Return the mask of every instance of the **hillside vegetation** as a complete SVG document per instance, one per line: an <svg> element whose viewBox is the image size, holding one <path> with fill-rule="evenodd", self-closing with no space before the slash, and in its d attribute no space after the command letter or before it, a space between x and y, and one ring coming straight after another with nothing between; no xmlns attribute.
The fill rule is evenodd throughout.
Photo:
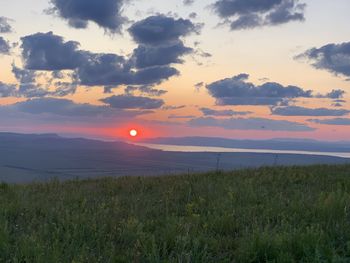
<svg viewBox="0 0 350 263"><path fill-rule="evenodd" d="M96 180L41 183L26 185L0 185L0 262L200 262L350 262L350 165L337 166L285 167L265 168L224 173L214 173L153 178L139 177L111 178Z"/></svg>

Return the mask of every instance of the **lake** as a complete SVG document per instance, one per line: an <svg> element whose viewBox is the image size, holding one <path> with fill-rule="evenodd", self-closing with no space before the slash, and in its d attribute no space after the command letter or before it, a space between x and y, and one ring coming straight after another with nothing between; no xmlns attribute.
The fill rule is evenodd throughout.
<svg viewBox="0 0 350 263"><path fill-rule="evenodd" d="M215 147L201 146L193 146L171 145L159 144L137 143L133 143L136 145L146 147L152 149L160 150L170 152L211 152L218 153L222 152L231 153L259 153L282 154L292 154L309 155L328 156L346 158L350 158L350 153L344 152L324 152L302 151L279 150L261 149L254 149L232 148Z"/></svg>

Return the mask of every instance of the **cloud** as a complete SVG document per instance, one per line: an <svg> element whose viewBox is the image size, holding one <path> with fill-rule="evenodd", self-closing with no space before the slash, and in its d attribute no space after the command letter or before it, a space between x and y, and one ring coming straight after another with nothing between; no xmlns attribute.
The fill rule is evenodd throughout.
<svg viewBox="0 0 350 263"><path fill-rule="evenodd" d="M339 99L344 97L344 93L345 94L347 93L343 90L337 89L338 90L333 90L325 96L324 97L332 99Z"/></svg>
<svg viewBox="0 0 350 263"><path fill-rule="evenodd" d="M160 99L155 99L147 97L136 96L124 95L115 95L117 96L113 96L100 100L103 102L109 105L110 107L118 109L148 109L146 110L153 109L157 109L161 108L164 104L164 101Z"/></svg>
<svg viewBox="0 0 350 263"><path fill-rule="evenodd" d="M21 69L17 67L13 64L12 67L12 71L19 83L19 85L18 89L16 93L16 97L24 97L28 98L39 97L49 96L51 92L47 90L36 83L36 78L37 76L35 71L29 70Z"/></svg>
<svg viewBox="0 0 350 263"><path fill-rule="evenodd" d="M10 23L11 20L8 18L4 17L0 17L0 33L11 33L13 31L11 26Z"/></svg>
<svg viewBox="0 0 350 263"><path fill-rule="evenodd" d="M172 43L177 43L181 37L184 37L190 34L199 33L202 26L198 24L194 24L188 19L177 19L169 17L162 15L158 15L154 16L151 16L132 25L129 29L129 31L135 42L139 44L150 45L164 45Z"/></svg>
<svg viewBox="0 0 350 263"><path fill-rule="evenodd" d="M218 105L278 105L283 103L284 101L296 98L309 98L313 97L311 90L304 91L304 90L296 86L284 86L278 83L272 82L268 82L258 86L254 85L253 83L247 82L249 75L247 74L242 74L229 78L228 78L214 82L206 86L207 89L210 95L216 99Z"/></svg>
<svg viewBox="0 0 350 263"><path fill-rule="evenodd" d="M17 89L16 85L14 85L6 84L0 81L0 98L9 97L16 97L17 95Z"/></svg>
<svg viewBox="0 0 350 263"><path fill-rule="evenodd" d="M203 86L204 88L204 82L199 82L194 85L194 86L197 91L199 91Z"/></svg>
<svg viewBox="0 0 350 263"><path fill-rule="evenodd" d="M335 118L333 119L327 119L323 120L319 119L311 119L307 121L313 122L318 124L333 125L346 126L350 126L350 118Z"/></svg>
<svg viewBox="0 0 350 263"><path fill-rule="evenodd" d="M186 107L185 105L181 105L177 106L165 106L161 108L164 110L175 110L182 109Z"/></svg>
<svg viewBox="0 0 350 263"><path fill-rule="evenodd" d="M218 119L210 117L201 117L203 118L198 118L188 121L189 125L199 127L218 127L230 130L254 130L285 131L293 131L298 132L307 131L311 131L316 130L304 124L300 123L292 122L281 120L276 120L260 118L238 118Z"/></svg>
<svg viewBox="0 0 350 263"><path fill-rule="evenodd" d="M200 111L206 116L226 116L243 115L247 115L253 113L248 111L243 111L225 110L215 110L207 108L201 108Z"/></svg>
<svg viewBox="0 0 350 263"><path fill-rule="evenodd" d="M123 24L127 21L122 14L124 5L129 1L125 0L55 0L51 0L53 7L49 11L68 21L69 25L75 28L87 28L89 22L94 22L99 26L110 32L114 33L120 31Z"/></svg>
<svg viewBox="0 0 350 263"><path fill-rule="evenodd" d="M169 116L168 115L168 119L191 119L196 117L192 115L175 115L173 114Z"/></svg>
<svg viewBox="0 0 350 263"><path fill-rule="evenodd" d="M196 1L194 0L183 0L183 4L188 6L191 5Z"/></svg>
<svg viewBox="0 0 350 263"><path fill-rule="evenodd" d="M350 78L350 42L346 42L339 44L330 44L323 46L319 48L313 48L308 50L302 54L296 56L296 59L306 59L310 62L312 66L318 69L326 70L336 75L342 75Z"/></svg>
<svg viewBox="0 0 350 263"><path fill-rule="evenodd" d="M11 48L9 42L4 39L4 38L0 36L0 54L8 55L10 52Z"/></svg>
<svg viewBox="0 0 350 263"><path fill-rule="evenodd" d="M38 33L20 38L23 44L21 45L22 51L22 56L25 68L32 70L44 70L48 71L65 70L73 70L80 66L84 61L84 57L82 52L78 50L79 44L78 42L72 41L65 42L61 36L55 35L51 32L46 33Z"/></svg>
<svg viewBox="0 0 350 263"><path fill-rule="evenodd" d="M182 64L183 60L179 57L193 52L192 48L185 47L181 41L180 41L164 46L155 46L141 45L134 50L133 57L135 61L135 66L138 68L142 68L156 66L162 66L174 63Z"/></svg>
<svg viewBox="0 0 350 263"><path fill-rule="evenodd" d="M72 84L74 85L79 84L87 86L104 86L135 85L153 85L158 84L174 76L179 75L179 71L165 63L182 61L177 58L180 54L171 57L160 63L162 57L158 56L158 61L156 64L157 58L147 62L145 61L141 62L149 65L144 64L142 68L138 69L134 67L133 61L126 57L115 54L101 53L94 53L78 49L80 43L72 41L65 42L61 36L54 35L51 31L47 33L37 33L22 38L22 54L24 65L26 70L49 71L55 72L63 70L72 70L75 80Z"/></svg>
<svg viewBox="0 0 350 263"><path fill-rule="evenodd" d="M343 116L349 114L350 112L349 110L339 109L335 109L319 108L313 109L295 106L289 106L287 107L276 107L271 109L271 111L273 115L287 116Z"/></svg>
<svg viewBox="0 0 350 263"><path fill-rule="evenodd" d="M304 15L306 4L300 3L300 0L263 0L265 1L257 0L217 0L212 6L215 13L225 21L225 23L230 23L231 30L238 30L254 28L265 26L273 26L288 23L294 21L304 21L305 19Z"/></svg>
<svg viewBox="0 0 350 263"><path fill-rule="evenodd" d="M181 58L185 55L193 53L193 49L185 46L181 38L194 33L200 33L201 25L192 23L190 19L177 19L163 15L154 15L156 16L151 16L134 24L129 28L129 32L138 46L133 52L132 59L133 63L136 68L143 68L157 66L168 66L171 64L181 64L185 61Z"/></svg>
<svg viewBox="0 0 350 263"><path fill-rule="evenodd" d="M179 71L173 67L167 66L158 66L143 68L138 70L134 70L128 60L124 57L113 54L107 54L85 53L85 62L76 69L76 76L81 85L92 86L108 86L131 85L153 85L158 84L174 76L179 75Z"/></svg>
<svg viewBox="0 0 350 263"><path fill-rule="evenodd" d="M127 86L125 90L125 93L128 95L134 95L134 92L138 91L142 93L140 94L143 94L151 96L161 96L167 93L169 91L159 89L155 89L151 86L144 85L142 86Z"/></svg>
<svg viewBox="0 0 350 263"><path fill-rule="evenodd" d="M22 112L34 114L50 113L52 114L64 116L91 116L108 115L113 114L109 107L103 106L97 106L89 104L79 104L67 99L45 98L40 98L38 99L33 99L18 103L12 106Z"/></svg>
<svg viewBox="0 0 350 263"><path fill-rule="evenodd" d="M67 99L47 98L37 98L9 105L0 105L0 112L1 126L4 128L8 127L12 129L23 129L23 128L31 130L36 129L42 124L44 129L53 125L62 128L73 128L77 131L85 126L91 127L94 129L98 129L104 126L107 126L129 121L132 118L145 114L152 113L152 111L146 110L130 110L114 109L110 107L97 105L77 103Z"/></svg>

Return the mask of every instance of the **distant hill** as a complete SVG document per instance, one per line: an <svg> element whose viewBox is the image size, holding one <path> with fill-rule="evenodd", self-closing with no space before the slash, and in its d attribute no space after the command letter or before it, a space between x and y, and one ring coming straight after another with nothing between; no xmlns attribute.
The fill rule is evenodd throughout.
<svg viewBox="0 0 350 263"><path fill-rule="evenodd" d="M140 175L145 176L166 175L183 173L213 171L217 169L224 170L231 170L252 167L279 165L337 164L350 162L350 159L322 156L308 156L292 154L280 154L277 159L275 154L249 153L222 153L218 161L219 154L206 152L200 153L172 152L164 152L128 144L123 142L108 142L79 138L64 138L54 134L34 135L6 133L0 133L0 182L23 183L37 181L46 181L55 178L62 180L117 176L125 176Z"/></svg>
<svg viewBox="0 0 350 263"><path fill-rule="evenodd" d="M342 141L338 142L326 142L314 140L304 139L282 139L260 140L240 140L220 138L208 137L181 137L177 138L166 137L162 138L158 138L150 139L143 140L144 143L163 144L173 145L194 146L202 146L217 147L232 148L255 149L281 150L304 151L336 152L350 152L350 142L346 142Z"/></svg>

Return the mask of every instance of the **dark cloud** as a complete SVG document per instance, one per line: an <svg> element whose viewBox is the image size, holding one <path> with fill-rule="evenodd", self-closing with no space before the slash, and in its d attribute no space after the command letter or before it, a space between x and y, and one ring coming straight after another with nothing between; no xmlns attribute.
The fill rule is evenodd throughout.
<svg viewBox="0 0 350 263"><path fill-rule="evenodd" d="M167 93L169 91L164 90L156 89L151 86L143 85L145 86L127 86L125 90L125 93L129 95L135 95L133 94L137 91L143 94L151 96L161 96Z"/></svg>
<svg viewBox="0 0 350 263"><path fill-rule="evenodd" d="M304 91L304 90L296 86L284 86L280 84L272 82L268 82L258 86L254 85L253 83L247 82L249 75L247 74L242 74L229 78L217 81L206 86L209 93L212 96L217 100L217 105L280 105L286 100L288 101L295 98L309 98L313 97L311 90Z"/></svg>
<svg viewBox="0 0 350 263"><path fill-rule="evenodd" d="M338 90L333 90L325 96L326 98L335 99L339 99L344 97L344 93L345 94L347 93L343 90L337 89Z"/></svg>
<svg viewBox="0 0 350 263"><path fill-rule="evenodd" d="M17 89L16 85L14 85L6 84L0 81L0 98L9 97L16 97L17 95Z"/></svg>
<svg viewBox="0 0 350 263"><path fill-rule="evenodd" d="M140 44L149 45L166 45L174 42L178 42L180 38L188 35L194 33L198 33L200 29L200 25L193 24L190 20L181 18L177 19L169 17L162 15L158 15L154 16L151 16L147 18L136 23L130 27L129 31L136 43Z"/></svg>
<svg viewBox="0 0 350 263"><path fill-rule="evenodd" d="M8 55L10 52L11 48L9 42L4 39L4 38L0 36L0 55L3 54Z"/></svg>
<svg viewBox="0 0 350 263"><path fill-rule="evenodd" d="M308 131L313 131L314 129L304 124L300 123L292 122L281 120L276 120L260 118L239 118L219 119L208 117L202 117L204 118L199 118L188 121L191 126L202 127L218 127L230 130L257 130L264 131L262 130L277 131L293 131L297 132Z"/></svg>
<svg viewBox="0 0 350 263"><path fill-rule="evenodd" d="M336 103L338 102L334 103L331 105L334 107L342 107L344 106L340 103Z"/></svg>
<svg viewBox="0 0 350 263"><path fill-rule="evenodd" d="M192 115L175 115L173 114L169 116L168 115L168 119L191 119L196 117Z"/></svg>
<svg viewBox="0 0 350 263"><path fill-rule="evenodd" d="M122 15L123 7L127 0L58 0L51 0L53 7L48 11L56 14L62 18L68 21L69 25L76 28L85 28L88 26L88 22L94 22L101 27L111 32L116 32L120 31L121 27L126 20Z"/></svg>
<svg viewBox="0 0 350 263"><path fill-rule="evenodd" d="M317 109L314 109L295 106L290 106L286 107L276 107L271 109L271 111L273 115L287 116L343 116L349 114L350 112L349 110L339 109L315 108Z"/></svg>
<svg viewBox="0 0 350 263"><path fill-rule="evenodd" d="M107 87L123 85L154 85L159 83L179 74L177 70L169 65L169 63L182 62L178 57L190 50L181 46L183 50L173 55L169 52L163 56L159 56L148 61L145 55L144 60L138 62L144 66L137 70L132 59L114 54L102 53L94 53L78 49L79 43L72 41L65 42L63 38L52 33L52 32L46 33L39 33L22 38L22 54L26 71L29 70L54 71L57 76L57 72L63 70L72 70L75 81L72 83L73 87L77 84L89 86L107 86ZM161 51L154 50L155 53L165 51Z"/></svg>
<svg viewBox="0 0 350 263"><path fill-rule="evenodd" d="M19 85L11 85L3 84L0 93L0 97L7 97L30 98L37 98L49 96L63 97L72 94L74 94L77 88L77 84L69 82L59 81L53 81L53 79L47 79L48 83L44 85L37 83L36 78L42 76L35 71L18 68L15 64L12 64L12 72L17 80ZM50 90L49 87L54 87L54 90Z"/></svg>
<svg viewBox="0 0 350 263"><path fill-rule="evenodd" d="M193 12L189 14L189 18L193 19L197 18L198 14L195 12Z"/></svg>
<svg viewBox="0 0 350 263"><path fill-rule="evenodd" d="M183 4L186 5L191 5L196 1L194 0L183 0Z"/></svg>
<svg viewBox="0 0 350 263"><path fill-rule="evenodd" d="M50 92L36 83L36 78L37 76L35 71L29 70L21 69L17 67L13 64L12 67L12 71L19 83L19 86L16 94L18 98L19 97L33 98L36 97L42 97L50 95Z"/></svg>
<svg viewBox="0 0 350 263"><path fill-rule="evenodd" d="M336 118L332 119L323 119L325 120L317 119L311 119L308 121L313 122L318 124L333 125L346 126L350 126L350 118Z"/></svg>
<svg viewBox="0 0 350 263"><path fill-rule="evenodd" d="M26 69L35 70L45 70L49 71L66 70L71 70L75 69L82 64L84 58L82 52L78 51L79 43L72 41L65 42L61 36L54 35L51 31L47 33L38 33L21 38L22 42L21 49L22 47L22 56L24 63Z"/></svg>
<svg viewBox="0 0 350 263"><path fill-rule="evenodd" d="M247 115L253 113L248 111L243 111L225 110L215 110L208 108L201 108L200 111L204 114L202 115L209 116L228 116L243 115Z"/></svg>
<svg viewBox="0 0 350 263"><path fill-rule="evenodd" d="M98 54L88 53L86 63L83 63L76 71L76 76L80 84L88 86L108 86L131 85L152 85L161 83L163 81L167 80L171 77L178 75L179 73L175 68L167 66L159 66L141 69L136 71L132 70L130 63L123 57L113 54Z"/></svg>
<svg viewBox="0 0 350 263"><path fill-rule="evenodd" d="M161 108L164 110L175 110L182 109L186 107L185 105L182 105L178 106L165 106Z"/></svg>
<svg viewBox="0 0 350 263"><path fill-rule="evenodd" d="M47 125L54 125L58 127L73 127L78 123L79 128L85 126L98 127L112 125L125 121L126 122L132 118L145 114L151 113L152 111L139 110L125 111L127 110L116 109L106 106L101 106L97 105L76 103L70 100L53 98L37 98L9 105L0 105L0 117L2 127L8 127L12 129L21 128L36 129L38 126L43 125L47 128Z"/></svg>
<svg viewBox="0 0 350 263"><path fill-rule="evenodd" d="M313 48L308 50L302 54L298 55L295 59L301 59L306 58L311 64L314 68L326 70L336 75L340 74L350 78L350 42L346 42L341 44L329 44L319 48Z"/></svg>
<svg viewBox="0 0 350 263"><path fill-rule="evenodd" d="M118 96L113 96L100 100L103 102L109 105L110 107L118 109L148 109L146 110L153 109L157 109L161 108L164 104L164 101L160 99L156 99L145 97L138 96L122 95L116 95Z"/></svg>
<svg viewBox="0 0 350 263"><path fill-rule="evenodd" d="M161 66L176 63L183 63L182 56L193 52L192 48L185 47L181 41L177 41L179 42L172 43L168 45L162 46L157 46L141 45L135 49L133 55L133 59L135 60L135 64L137 68L142 68L156 66Z"/></svg>
<svg viewBox="0 0 350 263"><path fill-rule="evenodd" d="M236 30L254 28L264 26L271 26L278 25L294 21L301 21L305 20L304 13L306 5L299 2L299 0L224 0L219 0L214 3L213 8L216 13L227 22L230 23L232 30Z"/></svg>
<svg viewBox="0 0 350 263"><path fill-rule="evenodd" d="M38 99L33 99L23 102L15 104L14 107L20 111L23 112L34 114L50 113L52 114L64 116L93 116L106 115L112 114L111 110L106 106L97 106L89 104L79 104L67 99L45 98L40 98Z"/></svg>
<svg viewBox="0 0 350 263"><path fill-rule="evenodd" d="M199 91L203 86L204 88L204 82L199 82L194 85L194 86L197 91Z"/></svg>
<svg viewBox="0 0 350 263"><path fill-rule="evenodd" d="M10 33L12 32L12 28L10 24L11 19L4 17L0 17L0 33Z"/></svg>
<svg viewBox="0 0 350 263"><path fill-rule="evenodd" d="M169 66L172 64L181 64L184 62L182 58L183 56L194 52L193 49L185 46L181 38L193 33L199 33L200 25L192 23L190 19L177 19L163 15L154 15L156 16L151 16L134 24L130 27L129 31L135 41L139 46L134 51L131 59L135 68L147 68L157 66Z"/></svg>

